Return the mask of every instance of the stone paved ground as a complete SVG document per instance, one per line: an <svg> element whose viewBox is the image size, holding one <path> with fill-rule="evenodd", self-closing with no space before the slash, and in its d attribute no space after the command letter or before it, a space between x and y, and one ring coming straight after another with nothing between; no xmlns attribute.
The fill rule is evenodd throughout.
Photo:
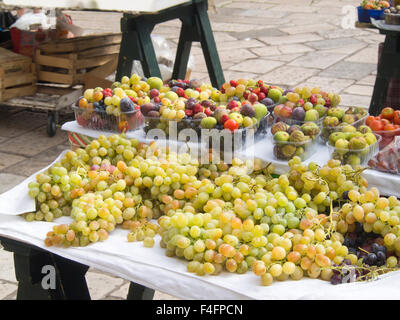
<svg viewBox="0 0 400 320"><path fill-rule="evenodd" d="M342 8L347 5L357 6L360 0L214 0L215 8L211 8L210 15L213 30L226 79L249 78L262 79L267 82L287 87L293 87L299 85L317 85L323 89L336 91L342 95L342 105L359 105L367 107L370 101L376 72L378 45L384 39L376 30L356 29L342 29ZM60 131L52 138L47 137L45 127L46 115L13 109L8 111L0 107L0 193L7 190L28 176L47 165L64 149L68 146L66 134ZM93 299L123 299L127 295L128 281L92 269L87 275L87 279ZM76 24L94 32L102 32L119 31L120 14L110 13L70 12ZM15 299L17 286L13 268L13 259L10 253L0 249L0 299ZM154 33L163 36L171 41L171 46L174 50L178 40L180 24L179 19L155 27ZM200 46L196 44L192 50L195 62L191 78L208 79L207 70ZM173 297L157 292L156 299L165 299Z"/></svg>

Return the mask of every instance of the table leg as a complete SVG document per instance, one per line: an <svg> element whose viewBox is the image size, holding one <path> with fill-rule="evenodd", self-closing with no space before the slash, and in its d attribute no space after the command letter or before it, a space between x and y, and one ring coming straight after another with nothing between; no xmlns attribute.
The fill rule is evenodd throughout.
<svg viewBox="0 0 400 320"><path fill-rule="evenodd" d="M173 70L172 79L184 79L186 75L189 58L193 40L194 41L200 41L200 39L196 27L192 24L192 19L183 18L181 19L182 23L181 30L176 54L174 66Z"/></svg>
<svg viewBox="0 0 400 320"><path fill-rule="evenodd" d="M14 253L14 261L15 273L18 283L17 300L57 300L72 299L77 300L90 299L85 277L88 267L37 248L17 241L1 238L2 244L6 250Z"/></svg>
<svg viewBox="0 0 400 320"><path fill-rule="evenodd" d="M394 77L399 77L400 73L400 65L399 61L400 53L400 37L392 35L386 35L378 65L377 74L372 97L369 110L370 114L375 116L378 115L385 106L389 84L390 79Z"/></svg>
<svg viewBox="0 0 400 320"><path fill-rule="evenodd" d="M214 87L220 88L225 81L222 69L213 34L207 11L208 9L208 5L207 1L203 0L192 0L195 4L196 10L196 14L195 18L200 30L201 36L201 44L207 67L211 82Z"/></svg>
<svg viewBox="0 0 400 320"><path fill-rule="evenodd" d="M136 283L131 282L130 285L127 297L127 300L152 300L154 296L155 291L154 290L141 285Z"/></svg>

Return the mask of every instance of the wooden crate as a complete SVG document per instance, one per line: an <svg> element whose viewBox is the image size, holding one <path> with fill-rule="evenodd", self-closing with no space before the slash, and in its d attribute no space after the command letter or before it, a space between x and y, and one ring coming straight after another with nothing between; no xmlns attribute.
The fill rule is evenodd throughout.
<svg viewBox="0 0 400 320"><path fill-rule="evenodd" d="M35 67L32 63L32 60L28 57L18 54L6 49L0 48L0 101L5 101L13 98L36 94L36 80Z"/></svg>
<svg viewBox="0 0 400 320"><path fill-rule="evenodd" d="M35 57L38 79L40 81L73 85L85 83L85 76L93 72L94 73L104 65L113 60L117 60L121 41L121 33L105 34L91 36L86 36L53 41L40 45Z"/></svg>

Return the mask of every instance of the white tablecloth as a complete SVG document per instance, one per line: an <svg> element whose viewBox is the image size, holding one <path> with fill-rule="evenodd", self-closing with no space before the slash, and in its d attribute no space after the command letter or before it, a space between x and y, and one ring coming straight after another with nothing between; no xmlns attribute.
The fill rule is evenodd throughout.
<svg viewBox="0 0 400 320"><path fill-rule="evenodd" d="M207 276L199 277L186 271L187 262L176 258L165 257L165 250L160 248L158 235L154 248L145 248L142 243L130 243L125 239L128 231L117 228L106 241L93 244L83 248L68 248L46 247L43 241L47 232L56 224L71 222L70 217L60 217L55 223L41 222L27 222L20 216L16 216L21 207L25 208L33 203L27 195L26 182L32 179L36 175L32 175L27 181L0 196L0 235L9 238L28 243L44 249L64 257L163 292L185 299L336 299L400 299L400 271L394 272L380 276L379 280L365 283L353 283L334 286L325 281L306 278L300 281L294 281L276 282L270 287L261 286L261 279L250 271L243 275L233 274L224 272L217 276ZM262 143L263 149L256 147L257 151L269 155L268 144ZM9 196L14 193L13 197Z"/></svg>

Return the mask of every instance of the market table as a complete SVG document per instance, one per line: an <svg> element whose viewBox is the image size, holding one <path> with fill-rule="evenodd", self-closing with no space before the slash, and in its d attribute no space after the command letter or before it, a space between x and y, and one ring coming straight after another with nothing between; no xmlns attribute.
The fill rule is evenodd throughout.
<svg viewBox="0 0 400 320"><path fill-rule="evenodd" d="M381 276L379 281L364 283L356 283L333 286L327 282L320 280L304 279L300 281L277 282L268 288L261 286L260 278L249 272L243 275L231 274L225 272L218 276L199 277L186 272L186 262L175 258L168 258L158 244L160 237L156 236L156 244L154 248L145 248L141 242L129 243L126 239L127 231L117 228L105 242L100 242L81 248L68 248L46 247L43 240L46 234L56 223L40 222L26 222L19 214L34 210L35 202L27 196L27 184L34 179L36 173L23 182L0 196L0 239L7 250L16 252L18 247L23 250L36 250L34 255L23 258L26 269L17 268L21 261L16 261L16 273L20 284L21 298L31 298L39 291L43 295L35 295L36 298L69 299L85 299L90 298L84 276L90 266L128 280L132 282L128 298L133 299L151 299L155 289L183 299L344 299L400 299L400 294L396 285L400 280L400 270ZM287 162L273 160L271 138L268 135L240 154L246 156L255 156L274 163L277 174L287 171ZM369 170L364 173L370 182L374 179L374 185L391 194L399 192L400 178ZM41 268L46 263L58 266L58 285L62 287L62 296L57 290L53 292L49 290L44 293L40 286ZM78 133L97 138L99 132L81 128L74 122L68 122L61 129ZM308 161L325 162L330 156L322 144ZM128 132L127 137L146 141L144 133L139 131ZM57 224L71 222L69 216L57 219ZM24 286L32 290L31 295L27 295ZM26 276L28 274L34 275L33 279ZM75 270L69 274L65 270ZM61 154L55 161L60 160Z"/></svg>

